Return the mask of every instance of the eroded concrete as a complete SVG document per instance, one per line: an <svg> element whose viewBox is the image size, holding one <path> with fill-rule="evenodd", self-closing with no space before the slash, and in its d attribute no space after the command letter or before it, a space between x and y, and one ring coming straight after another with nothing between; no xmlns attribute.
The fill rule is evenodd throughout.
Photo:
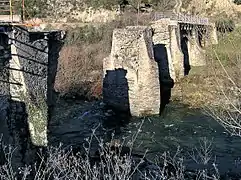
<svg viewBox="0 0 241 180"><path fill-rule="evenodd" d="M148 27L128 27L125 29L115 29L113 35L113 44L110 57L105 59L104 64L104 75L103 98L106 103L119 109L128 110L134 115L138 116L151 113L158 113L160 104L159 78L158 73L158 67L154 57L152 41L152 30Z"/></svg>

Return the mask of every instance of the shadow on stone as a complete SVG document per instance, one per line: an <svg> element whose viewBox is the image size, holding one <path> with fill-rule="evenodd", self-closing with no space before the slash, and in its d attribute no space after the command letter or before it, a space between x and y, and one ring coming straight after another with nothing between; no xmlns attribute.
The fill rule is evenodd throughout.
<svg viewBox="0 0 241 180"><path fill-rule="evenodd" d="M48 134L46 131L55 102L54 93L54 82L57 70L59 52L63 44L63 43L59 37L60 36L59 32L51 32L47 33L43 32L29 32L24 28L18 26L12 27L10 25L10 28L0 32L0 121L1 125L0 130L0 136L2 134L0 150L0 164L4 164L6 160L3 155L3 144L12 146L15 149L12 157L12 166L17 172L19 167L36 162L37 152L41 149L45 148Z"/></svg>
<svg viewBox="0 0 241 180"><path fill-rule="evenodd" d="M18 172L20 167L24 167L26 165L33 165L38 162L38 152L43 147L38 147L33 144L31 140L28 122L28 117L26 104L20 101L16 101L9 99L9 96L0 96L0 118L1 124L0 131L1 135L0 144L0 165L8 164L10 159L11 162L12 170L17 173L16 176L20 175L21 176Z"/></svg>
<svg viewBox="0 0 241 180"><path fill-rule="evenodd" d="M191 69L189 55L188 44L188 40L187 35L188 37L188 32L185 30L181 30L180 35L181 33L181 49L184 56L183 64L184 68L184 75L188 75Z"/></svg>
<svg viewBox="0 0 241 180"><path fill-rule="evenodd" d="M203 30L202 32L202 30L198 30L197 32L197 36L198 44L201 48L205 47L204 42L204 36L206 33L207 32Z"/></svg>
<svg viewBox="0 0 241 180"><path fill-rule="evenodd" d="M119 69L111 70L107 70L103 82L103 99L107 106L106 107L113 110L113 112L109 111L109 118L105 121L104 126L117 128L116 130L122 126L123 126L129 122L130 112L129 93L128 95L129 88L127 78L126 79L127 70L120 68ZM106 113L107 117L108 117L108 112ZM113 114L110 113L115 113L113 117Z"/></svg>
<svg viewBox="0 0 241 180"><path fill-rule="evenodd" d="M157 44L153 46L155 61L157 62L159 71L160 92L160 97L161 101L160 106L160 114L162 113L166 105L167 103L168 105L171 95L171 89L173 88L174 84L174 82L170 75L169 65L168 60L167 50L165 46L165 44Z"/></svg>

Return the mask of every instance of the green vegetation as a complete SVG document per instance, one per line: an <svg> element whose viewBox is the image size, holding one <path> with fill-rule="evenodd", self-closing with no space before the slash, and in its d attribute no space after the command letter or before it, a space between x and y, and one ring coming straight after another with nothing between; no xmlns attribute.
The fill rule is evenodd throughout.
<svg viewBox="0 0 241 180"><path fill-rule="evenodd" d="M241 54L240 50L241 46L241 27L236 27L232 32L218 33L218 44L206 47L207 59L207 66L203 67L192 67L189 75L176 84L176 90L181 90L181 96L179 91L173 92L173 98L191 106L192 107L198 107L209 108L213 106L227 106L227 102L226 98L229 97L230 101L237 100L240 93L236 91L231 91L231 89L238 89L234 86L240 87L240 60ZM227 97L224 97L224 92L229 94ZM231 78L233 82L230 81Z"/></svg>
<svg viewBox="0 0 241 180"><path fill-rule="evenodd" d="M224 34L223 33L219 33L219 43L212 48L211 51L212 53L216 53L215 54L213 58L215 59L219 58L223 64L224 63L226 65L232 65L236 64L239 59L238 57L241 55L240 51L241 45L241 29L240 27L236 27L232 32Z"/></svg>
<svg viewBox="0 0 241 180"><path fill-rule="evenodd" d="M49 0L51 1L43 0L25 0L25 13L27 18L40 17L40 18L45 17L52 16L57 13L60 9L62 9L71 5L73 6L71 10L82 9L85 7L91 7L95 9L102 8L109 9L113 9L120 6L123 11L128 6L135 10L137 12L140 6L149 8L151 7L152 9L159 10L170 10L174 7L175 3L175 0L164 1L162 0L89 0L73 1L67 0L61 1ZM21 5L20 1L15 5L15 10L19 12L21 9Z"/></svg>
<svg viewBox="0 0 241 180"><path fill-rule="evenodd" d="M229 32L233 31L235 27L235 24L233 20L228 18L221 18L220 20L219 18L216 22L216 26L218 31L222 33Z"/></svg>
<svg viewBox="0 0 241 180"><path fill-rule="evenodd" d="M35 16L41 17L45 17L47 8L48 7L47 0L25 0L25 12L27 13L25 13L27 17L37 17Z"/></svg>
<svg viewBox="0 0 241 180"><path fill-rule="evenodd" d="M30 104L27 104L29 120L29 123L31 138L32 143L37 146L46 146L47 144L47 135L48 117L48 108L46 103L44 99L39 98L38 102L38 106L35 105L31 102L28 103Z"/></svg>
<svg viewBox="0 0 241 180"><path fill-rule="evenodd" d="M240 117L241 111L240 106L241 88L240 90L241 85L240 78L240 69L241 65L240 61L241 51L240 53L241 43L241 28L236 26L236 29L230 33L227 33L219 35L219 44L213 47L213 52L214 56L211 56L214 63L217 62L213 68L215 72L216 77L215 81L217 85L217 94L218 92L222 95L220 99L225 103L220 103L219 108L210 108L213 116L230 134L241 137L240 124Z"/></svg>
<svg viewBox="0 0 241 180"><path fill-rule="evenodd" d="M234 3L238 5L240 5L241 4L241 0L234 0Z"/></svg>
<svg viewBox="0 0 241 180"><path fill-rule="evenodd" d="M98 8L102 7L107 9L111 9L115 6L123 3L123 0L83 0L83 3L90 7L97 8Z"/></svg>
<svg viewBox="0 0 241 180"><path fill-rule="evenodd" d="M68 45L74 45L72 44L79 45L85 43L89 44L96 43L102 40L107 36L111 36L111 32L113 31L111 27L109 27L110 33L108 33L108 31L106 31L108 27L109 26L103 25L96 27L92 25L87 25L83 27L73 28L68 29L68 33L66 38L65 40L65 44Z"/></svg>
<svg viewBox="0 0 241 180"><path fill-rule="evenodd" d="M102 7L108 9L112 9L113 7L121 5L122 6L130 5L131 6L135 9L138 10L138 7L142 4L148 5L153 7L155 9L163 9L163 8L167 9L171 9L175 4L175 0L164 1L162 0L83 0L83 3L89 5L87 6L97 8Z"/></svg>
<svg viewBox="0 0 241 180"><path fill-rule="evenodd" d="M47 0L26 0L24 1L25 7L25 9L24 13L27 19L28 18L38 17L40 18L45 17L47 16L48 8ZM22 14L22 1L13 1L13 8L14 14Z"/></svg>

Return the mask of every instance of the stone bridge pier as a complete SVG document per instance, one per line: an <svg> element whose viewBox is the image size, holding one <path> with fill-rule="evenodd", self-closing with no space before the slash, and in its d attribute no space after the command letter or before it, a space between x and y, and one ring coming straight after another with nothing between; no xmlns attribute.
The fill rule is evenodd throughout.
<svg viewBox="0 0 241 180"><path fill-rule="evenodd" d="M206 62L205 51L203 48L205 45L205 37L207 34L206 30L204 26L192 25L185 24L181 24L180 27L180 36L181 48L184 55L184 64L188 62L190 66L202 66L206 65Z"/></svg>
<svg viewBox="0 0 241 180"><path fill-rule="evenodd" d="M14 163L16 167L23 161L25 152L34 147L43 147L47 146L47 128L52 106L54 105L54 81L57 69L58 58L58 54L62 46L62 34L60 31L42 32L38 32L28 31L25 27L8 25L0 25L0 119L1 123L0 132L3 136L2 141L17 147L15 155L18 160Z"/></svg>
<svg viewBox="0 0 241 180"><path fill-rule="evenodd" d="M124 29L115 29L113 33L113 39L112 44L113 44L110 56L104 60L104 70L103 93L103 100L109 105L124 111L130 111L132 115L140 116L146 114L159 114L160 101L159 78L158 67L154 57L152 41L152 29L148 27L135 26Z"/></svg>
<svg viewBox="0 0 241 180"><path fill-rule="evenodd" d="M138 116L156 114L160 113L168 102L171 95L171 91L173 84L181 78L188 74L192 66L202 66L206 65L206 55L204 47L213 44L217 44L217 36L214 24L194 24L176 21L169 18L163 18L153 22L151 26L134 26L123 29L118 29L114 30L113 37L112 48L110 56L104 59L103 68L104 72L103 91L103 99L106 104L112 107L129 111L131 115Z"/></svg>

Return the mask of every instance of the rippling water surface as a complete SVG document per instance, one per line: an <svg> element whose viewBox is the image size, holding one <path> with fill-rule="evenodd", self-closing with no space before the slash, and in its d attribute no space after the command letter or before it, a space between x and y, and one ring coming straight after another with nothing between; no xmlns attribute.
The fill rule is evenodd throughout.
<svg viewBox="0 0 241 180"><path fill-rule="evenodd" d="M140 118L133 117L129 119L123 114L119 114L115 113L101 105L101 102L85 102L83 101L66 103L65 101L61 101L61 102L56 109L52 120L49 127L50 131L49 140L52 145L61 142L65 144L80 145L84 142L84 138L90 136L91 130L100 125L99 129L95 132L100 136L106 137L114 132L115 132L115 139L121 139L126 136L129 139L133 138L138 129L142 129L141 130L136 137L134 148L135 153L143 154L147 149L149 150L147 157L152 160L155 160L156 156L161 155L164 151L168 151L172 154L176 153L178 146L182 150L180 156L183 156L186 167L190 169L194 169L200 167L198 156L201 157L198 153L202 152L202 148L206 146L206 150L211 143L210 150L209 158L211 158L208 164L207 168L211 168L212 163L217 163L220 173L224 173L229 171L238 173L241 172L241 138L236 137L232 137L213 119L209 116L203 113L202 110L191 109L184 105L176 103L175 102L168 105L163 115ZM193 160L195 156L197 161Z"/></svg>

